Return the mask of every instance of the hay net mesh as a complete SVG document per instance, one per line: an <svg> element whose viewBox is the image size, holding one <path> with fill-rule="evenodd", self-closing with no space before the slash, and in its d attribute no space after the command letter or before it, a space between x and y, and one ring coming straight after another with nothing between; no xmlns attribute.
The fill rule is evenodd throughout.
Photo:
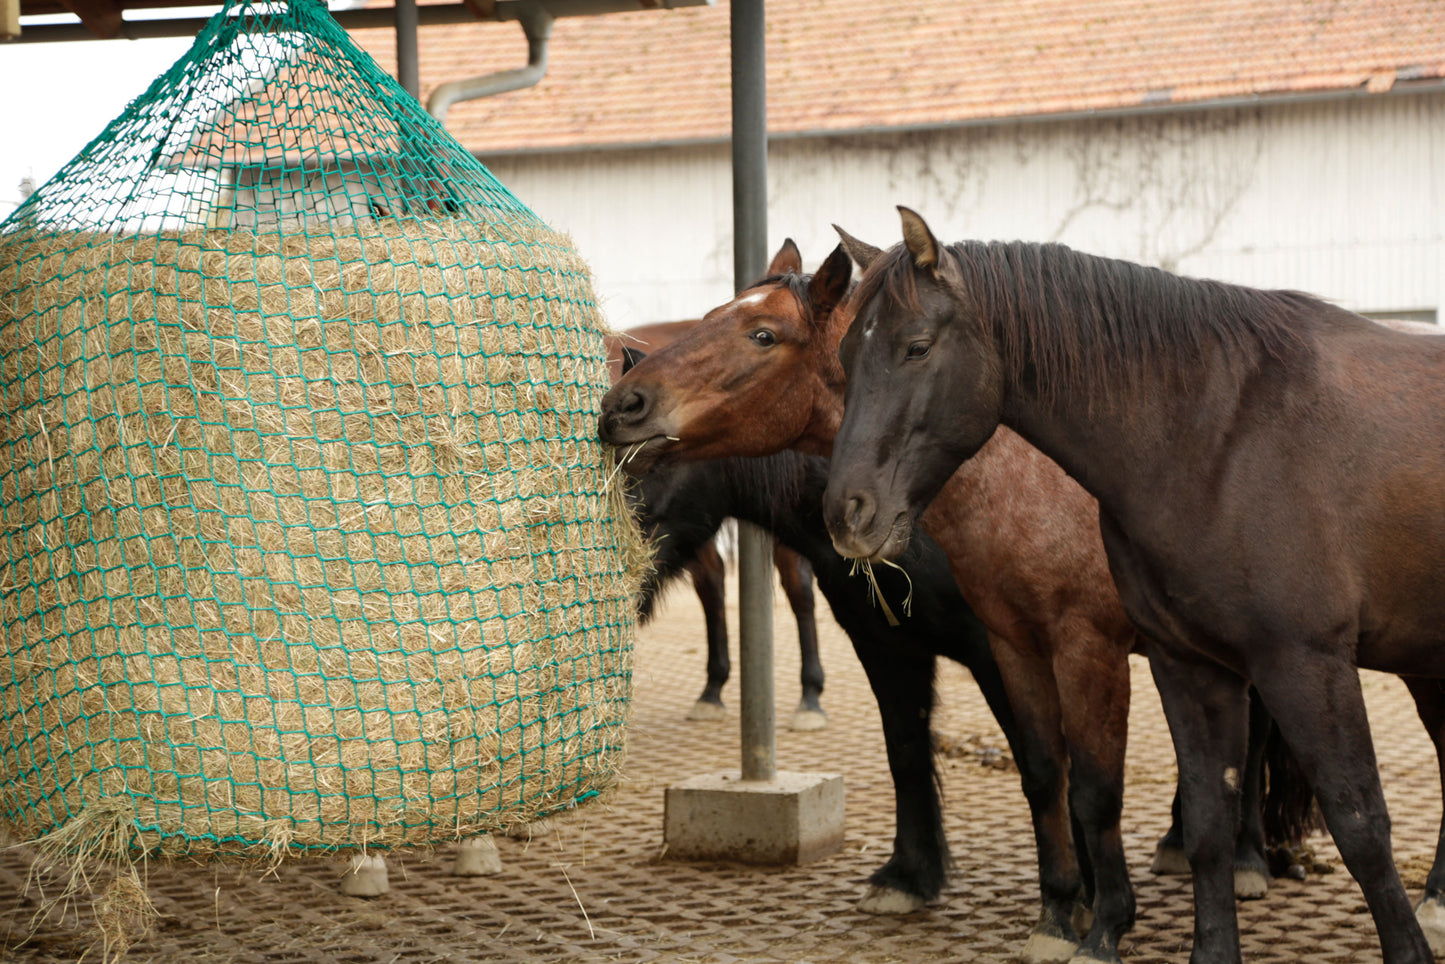
<svg viewBox="0 0 1445 964"><path fill-rule="evenodd" d="M0 227L0 741L0 827L21 840L74 832L78 846L119 854L260 855L430 844L525 822L592 796L614 782L629 701L636 533L609 484L595 436L596 405L606 385L602 330L586 268L564 237L549 230L352 43L319 3L231 3L210 20L190 51Z"/></svg>

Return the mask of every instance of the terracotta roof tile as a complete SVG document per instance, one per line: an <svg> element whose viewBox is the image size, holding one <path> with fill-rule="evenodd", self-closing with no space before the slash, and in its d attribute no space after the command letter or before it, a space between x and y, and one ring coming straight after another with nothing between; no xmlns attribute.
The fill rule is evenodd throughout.
<svg viewBox="0 0 1445 964"><path fill-rule="evenodd" d="M1181 0L969 0L918 0L909 4L877 0L774 0L767 5L768 127L774 133L829 132L1114 109L1138 105L1338 89L1388 90L1400 80L1425 80L1445 77L1445 0ZM728 1L710 7L561 19L553 28L547 75L537 87L453 106L446 124L468 148L479 153L727 138L730 126ZM440 82L522 65L527 47L516 23L423 27L420 40L422 99ZM355 31L356 39L388 70L394 70L394 39L389 30Z"/></svg>

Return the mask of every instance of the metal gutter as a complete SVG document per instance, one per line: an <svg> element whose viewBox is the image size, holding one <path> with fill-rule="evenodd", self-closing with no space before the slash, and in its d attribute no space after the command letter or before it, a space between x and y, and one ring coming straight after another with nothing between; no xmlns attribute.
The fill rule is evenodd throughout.
<svg viewBox="0 0 1445 964"><path fill-rule="evenodd" d="M446 114L455 103L481 98L533 86L542 80L547 70L548 43L555 17L572 15L596 15L634 11L640 8L659 8L668 9L712 5L716 0L510 0L515 9L504 10L500 3L497 8L497 19L516 19L521 23L528 43L528 62L526 66L443 83L427 99L426 109L440 122L444 123Z"/></svg>
<svg viewBox="0 0 1445 964"><path fill-rule="evenodd" d="M552 14L539 4L530 4L519 18L528 44L528 61L526 66L442 83L432 91L426 102L426 110L443 125L450 107L456 103L480 98L534 86L544 77L547 69L548 44L554 21Z"/></svg>

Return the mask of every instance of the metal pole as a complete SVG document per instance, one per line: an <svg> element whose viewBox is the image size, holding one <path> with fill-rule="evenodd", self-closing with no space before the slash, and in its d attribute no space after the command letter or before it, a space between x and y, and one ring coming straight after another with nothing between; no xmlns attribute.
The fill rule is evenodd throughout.
<svg viewBox="0 0 1445 964"><path fill-rule="evenodd" d="M762 275L767 265L767 190L765 40L764 0L731 0L732 136L735 289L740 290ZM772 548L770 535L752 524L739 523L740 656L742 779L766 782L776 777L772 619Z"/></svg>
<svg viewBox="0 0 1445 964"><path fill-rule="evenodd" d="M395 0L395 18L397 65L397 79L400 86L414 97L419 99L418 33L419 17L416 0Z"/></svg>

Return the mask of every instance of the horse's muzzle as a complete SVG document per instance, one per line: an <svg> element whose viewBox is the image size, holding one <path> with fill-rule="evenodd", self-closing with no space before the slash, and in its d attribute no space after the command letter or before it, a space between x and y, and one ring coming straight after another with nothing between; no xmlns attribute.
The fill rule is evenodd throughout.
<svg viewBox="0 0 1445 964"><path fill-rule="evenodd" d="M907 548L911 528L907 512L897 513L895 518L881 518L875 493L868 489L850 489L835 495L830 488L825 495L824 509L825 521L835 550L844 557L880 561L895 558Z"/></svg>

